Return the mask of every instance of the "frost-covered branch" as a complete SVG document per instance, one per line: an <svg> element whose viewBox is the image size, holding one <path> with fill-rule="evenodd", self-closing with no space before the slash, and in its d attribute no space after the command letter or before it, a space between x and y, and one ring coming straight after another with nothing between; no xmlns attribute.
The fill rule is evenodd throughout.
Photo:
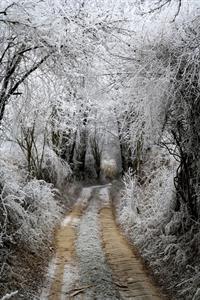
<svg viewBox="0 0 200 300"><path fill-rule="evenodd" d="M6 300L10 299L14 296L18 294L18 291L17 291L7 294L0 299L2 300Z"/></svg>

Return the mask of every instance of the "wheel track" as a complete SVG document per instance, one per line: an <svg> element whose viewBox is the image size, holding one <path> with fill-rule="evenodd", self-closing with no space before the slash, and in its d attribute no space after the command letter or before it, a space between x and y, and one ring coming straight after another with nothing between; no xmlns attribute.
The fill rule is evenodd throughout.
<svg viewBox="0 0 200 300"><path fill-rule="evenodd" d="M65 299L78 300L96 300L124 299L147 300L157 300L166 299L155 285L137 254L129 244L118 228L115 221L110 202L110 198L109 187L97 187L90 188L90 192L86 191L86 196L82 192L82 196L78 201L71 213L66 216L56 234L56 262L54 275L51 282L51 286L46 297L41 297L40 300L61 300ZM65 282L70 275L66 276L70 270L70 266L80 266L74 269L77 271L76 281L71 288L77 290L80 288L80 293L72 293L66 292L66 287L71 285ZM79 229L75 227L73 222L81 218ZM90 231L97 236L91 240L86 240L90 235ZM101 266L95 263L97 259L102 260ZM89 219L93 227L90 230ZM81 239L81 246L76 243ZM104 260L108 267L104 266ZM91 268L88 263L92 263ZM87 252L88 245L90 250Z"/></svg>
<svg viewBox="0 0 200 300"><path fill-rule="evenodd" d="M107 259L108 264L109 264L112 271L113 277L118 286L121 298L124 299L147 300L160 300L165 298L161 296L160 291L155 286L150 278L147 274L147 272L137 254L133 252L132 248L124 237L119 230L116 224L111 207L106 207L101 209L100 214L101 225L103 246Z"/></svg>
<svg viewBox="0 0 200 300"><path fill-rule="evenodd" d="M61 226L61 228L57 231L56 236L56 247L57 251L56 256L56 270L54 279L52 285L51 284L50 294L48 298L50 300L60 300L62 291L64 273L65 265L68 264L72 263L74 260L76 234L74 226L71 223L66 226ZM82 209L81 207L77 207L67 216L70 217L72 221L75 218L79 218L82 214Z"/></svg>

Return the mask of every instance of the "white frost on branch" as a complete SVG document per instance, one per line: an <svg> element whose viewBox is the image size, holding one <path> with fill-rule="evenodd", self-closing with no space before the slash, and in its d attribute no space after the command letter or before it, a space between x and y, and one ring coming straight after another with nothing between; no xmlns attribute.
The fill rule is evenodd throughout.
<svg viewBox="0 0 200 300"><path fill-rule="evenodd" d="M14 296L17 295L18 291L17 291L7 294L0 299L2 300L6 300L10 299Z"/></svg>

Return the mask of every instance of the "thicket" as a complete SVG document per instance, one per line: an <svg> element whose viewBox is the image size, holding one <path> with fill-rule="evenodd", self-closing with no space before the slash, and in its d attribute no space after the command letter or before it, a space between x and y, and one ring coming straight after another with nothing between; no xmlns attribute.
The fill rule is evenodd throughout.
<svg viewBox="0 0 200 300"><path fill-rule="evenodd" d="M138 246L143 256L149 263L160 282L173 299L199 299L199 272L200 268L199 253L199 215L200 211L199 184L199 152L200 142L199 138L200 114L199 100L200 82L199 78L200 70L199 43L200 37L199 16L197 15L186 24L179 22L170 33L166 32L160 39L149 42L143 47L137 57L141 62L138 76L143 87L143 92L139 91L139 86L136 78L131 86L138 90L131 93L139 104L135 108L132 100L129 108L133 116L126 126L129 146L132 172L124 176L125 185L120 212L120 219L124 229ZM138 146L140 151L138 157ZM129 128L134 128L132 132Z"/></svg>
<svg viewBox="0 0 200 300"><path fill-rule="evenodd" d="M32 253L34 257L41 256L44 250L48 248L48 243L51 239L51 234L61 215L61 208L57 200L58 188L61 192L68 181L74 179L84 179L89 148L93 158L94 163L93 167L95 176L99 177L100 169L101 144L97 143L97 134L92 128L94 112L97 101L95 93L97 83L96 74L102 70L102 64L110 66L109 59L110 55L109 50L122 41L121 37L125 35L123 27L126 23L124 12L125 7L120 2L112 1L107 2L97 1L70 1L60 0L54 1L2 0L0 4L0 141L0 255L0 298L8 293L6 300L12 296L29 298L33 297L30 287L28 297L23 291L24 286L18 277L19 294L15 296L12 286L14 276L21 261L19 249L27 253Z"/></svg>

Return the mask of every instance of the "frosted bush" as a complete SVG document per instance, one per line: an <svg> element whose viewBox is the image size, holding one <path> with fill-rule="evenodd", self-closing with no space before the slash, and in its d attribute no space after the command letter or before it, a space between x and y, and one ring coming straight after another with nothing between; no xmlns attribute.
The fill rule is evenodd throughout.
<svg viewBox="0 0 200 300"><path fill-rule="evenodd" d="M54 150L47 145L43 145L38 142L32 152L32 164L34 168L33 174L28 174L28 165L26 155L28 153L22 151L18 144L12 143L14 142L8 143L8 142L3 144L0 150L0 155L5 158L2 161L3 164L6 164L6 169L9 165L12 170L16 167L16 173L14 176L15 178L19 177L19 181L28 176L38 175L39 179L43 179L53 184L58 188L62 188L68 179L69 180L72 174L72 171L68 163L59 157ZM8 174L4 176L9 176ZM18 171L20 174L18 175Z"/></svg>
<svg viewBox="0 0 200 300"><path fill-rule="evenodd" d="M169 213L173 206L173 196L174 190L173 185L174 171L175 173L174 165L174 161L169 161L167 155L163 161L163 157L166 153L159 156L158 149L155 147L149 155L151 157L145 162L144 162L142 167L143 171L143 177L139 178L134 175L130 172L126 173L123 179L124 185L125 186L122 198L122 204L121 214L124 214L126 210L128 214L129 213L135 224L139 223L149 223L147 224L155 223L155 219L159 223L163 216ZM170 165L165 167L164 163L168 163ZM155 154L156 160L154 157ZM123 217L122 220L123 223Z"/></svg>
<svg viewBox="0 0 200 300"><path fill-rule="evenodd" d="M37 251L41 249L41 247L46 245L50 241L53 229L54 229L56 224L58 223L61 216L61 210L54 198L54 190L51 184L48 184L44 181L40 180L32 180L26 184L23 188L23 192L25 193L25 199L26 213L24 217L24 222L22 222L21 226L17 234L22 242L26 244L33 250Z"/></svg>
<svg viewBox="0 0 200 300"><path fill-rule="evenodd" d="M31 179L29 174L26 169L26 163L20 151L16 151L16 147L12 149L14 153L7 146L0 149L0 271L0 291L0 297L6 294L10 289L10 282L15 285L15 280L12 270L17 273L19 268L24 268L20 264L34 253L35 259L43 256L49 249L47 246L51 244L53 231L60 220L62 211L60 206L55 196L57 191L52 184L48 183L43 180ZM62 168L59 165L59 170ZM24 285L21 286L23 290ZM20 257L21 253L23 257ZM55 161L57 165L59 164Z"/></svg>
<svg viewBox="0 0 200 300"><path fill-rule="evenodd" d="M68 163L59 157L53 150L46 146L45 149L43 161L42 166L42 172L44 175L44 179L46 179L50 182L54 184L57 188L62 188L68 179L69 180L72 174L72 171ZM46 178L45 177L46 174Z"/></svg>
<svg viewBox="0 0 200 300"><path fill-rule="evenodd" d="M27 180L28 177L26 172L22 171L11 156L9 160L7 155L7 159L6 159L0 159L0 209L1 213L0 222L1 229L0 240L1 245L3 246L5 241L16 242L14 241L21 242L23 246L33 251L38 252L50 239L52 231L59 219L61 213L61 209L55 199L55 190L51 184L49 184L42 180L38 180L34 179L30 181Z"/></svg>
<svg viewBox="0 0 200 300"><path fill-rule="evenodd" d="M142 256L148 263L157 277L161 285L165 287L169 292L171 299L197 299L198 289L200 280L199 245L199 224L194 224L191 228L191 221L186 207L183 206L179 211L175 211L175 194L173 180L177 165L166 153L158 149L154 148L152 153L146 154L146 160L142 166L143 178L136 178L130 171L123 177L124 185L124 189L122 192L121 202L118 211L118 216L120 224L127 235L137 246Z"/></svg>
<svg viewBox="0 0 200 300"><path fill-rule="evenodd" d="M124 176L123 180L125 188L124 189L124 193L122 194L121 221L123 220L123 223L125 220L125 223L131 225L135 224L140 221L138 220L140 219L138 214L139 210L139 202L141 191L141 190L140 186L136 184L136 177L135 179L132 172L129 168L129 170Z"/></svg>

